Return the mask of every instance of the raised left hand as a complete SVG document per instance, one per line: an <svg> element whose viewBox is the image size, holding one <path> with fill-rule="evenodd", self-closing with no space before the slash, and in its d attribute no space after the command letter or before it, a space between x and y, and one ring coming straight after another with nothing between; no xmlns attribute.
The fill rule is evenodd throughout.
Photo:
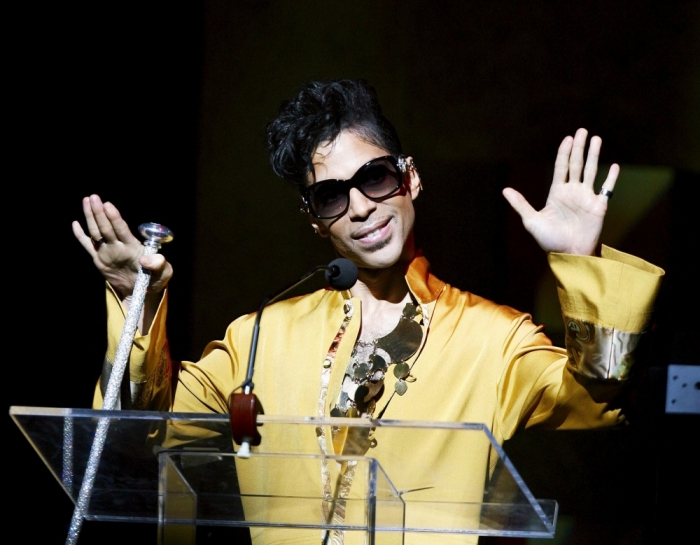
<svg viewBox="0 0 700 545"><path fill-rule="evenodd" d="M591 137L587 159L584 166L584 152L588 132L584 129L579 129L573 138L567 135L559 147L555 165L553 179L545 206L537 212L519 192L511 188L504 188L503 194L513 208L520 216L526 229L546 252L555 252L584 255L595 255L607 208L609 197L604 195L605 191L613 191L620 169L616 163L611 166L600 193L595 194L594 187L602 141L598 136Z"/></svg>

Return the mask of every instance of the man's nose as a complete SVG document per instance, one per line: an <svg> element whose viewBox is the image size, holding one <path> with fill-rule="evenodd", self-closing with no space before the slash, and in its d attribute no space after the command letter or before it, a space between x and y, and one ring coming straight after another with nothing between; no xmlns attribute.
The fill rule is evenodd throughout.
<svg viewBox="0 0 700 545"><path fill-rule="evenodd" d="M349 192L349 201L348 214L351 219L362 219L368 217L376 208L377 203L364 195L356 188L351 188Z"/></svg>

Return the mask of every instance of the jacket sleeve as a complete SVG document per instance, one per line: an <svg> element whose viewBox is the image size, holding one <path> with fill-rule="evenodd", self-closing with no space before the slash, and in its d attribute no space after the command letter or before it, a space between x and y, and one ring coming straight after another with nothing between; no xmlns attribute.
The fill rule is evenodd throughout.
<svg viewBox="0 0 700 545"><path fill-rule="evenodd" d="M245 343L239 343L241 324L248 321L244 316L231 323L227 329L224 339L210 342L205 349L200 360L196 362L183 362L178 378L176 393L174 398L173 411L181 412L225 413L229 411L229 397L231 393L244 380L242 375L245 371L239 363L243 358L244 354L239 354L238 346L244 346L246 351L249 345Z"/></svg>
<svg viewBox="0 0 700 545"><path fill-rule="evenodd" d="M504 438L509 438L517 429L535 426L553 429L583 429L614 425L625 421L617 397L631 373L640 339L648 326L664 271L642 260L604 246L600 258L551 253L548 259L555 276L566 332L566 351L551 346L539 327L526 320L514 329L504 356L508 362L498 385L498 426Z"/></svg>
<svg viewBox="0 0 700 545"><path fill-rule="evenodd" d="M172 393L172 365L166 335L167 293L166 289L150 329L146 334L137 330L129 357L128 370L125 374L116 408L138 410L147 410L164 411L170 409ZM106 282L107 330L107 348L101 376L95 389L93 400L93 408L97 409L101 408L124 324L126 312L114 290Z"/></svg>
<svg viewBox="0 0 700 545"><path fill-rule="evenodd" d="M607 380L627 380L634 362L636 349L648 325L664 271L640 259L608 247L602 246L601 258L555 254L550 254L549 261L557 281L557 288L566 330L566 347L570 365L578 373L589 378Z"/></svg>

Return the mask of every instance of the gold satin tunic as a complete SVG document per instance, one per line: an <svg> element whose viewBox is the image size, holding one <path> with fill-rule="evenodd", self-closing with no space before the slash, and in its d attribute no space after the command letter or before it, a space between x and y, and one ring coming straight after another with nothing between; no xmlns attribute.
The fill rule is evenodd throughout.
<svg viewBox="0 0 700 545"><path fill-rule="evenodd" d="M500 444L520 429L537 426L555 429L579 429L617 425L625 420L619 410L608 406L609 396L597 396L599 387L622 382L629 374L638 341L648 322L663 273L659 267L605 246L601 258L550 253L548 259L557 280L560 303L567 330L567 349L555 347L529 315L443 283L431 273L426 258L417 256L408 268L405 280L424 313L424 344L410 362L415 379L404 396L389 396L390 386L378 403L375 414L380 414L389 399L383 419L485 423ZM361 303L348 292L321 290L274 304L264 310L255 369L255 390L268 415L319 416L319 387L325 361L342 324L346 325L328 380L328 393L323 402L328 417L361 326ZM229 394L244 381L255 314L244 315L230 324L223 339L209 343L199 362L182 362L174 397L171 392L170 367L165 328L167 293L148 334L136 336L129 365L133 405L140 409L227 413ZM473 481L483 483L486 466L484 456L466 457L463 447L448 444L421 448L410 444L393 446L392 452L409 452L402 461L404 481L395 483L400 490L425 485L425 468L440 466L474 477ZM319 532L256 528L251 530L254 545L273 543L319 543ZM108 343L106 366L114 359L125 313L115 294L107 289ZM320 453L316 436L305 438L279 436L265 440L288 449ZM295 477L291 475L239 475L242 489L249 485ZM443 540L431 535L429 543L475 543L475 536L445 536ZM426 535L407 534L405 544L426 543ZM99 384L95 392L94 407L101 407L102 394ZM369 455L381 458L381 445ZM424 499L433 499L427 489Z"/></svg>

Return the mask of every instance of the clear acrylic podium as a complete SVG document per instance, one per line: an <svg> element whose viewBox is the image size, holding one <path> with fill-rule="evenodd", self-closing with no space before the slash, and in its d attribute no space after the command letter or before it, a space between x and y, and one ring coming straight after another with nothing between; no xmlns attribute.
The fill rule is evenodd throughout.
<svg viewBox="0 0 700 545"><path fill-rule="evenodd" d="M158 523L160 545L194 544L196 525L250 527L254 540L271 541L287 532L315 532L320 541L327 531L332 536L344 531L345 543L388 545L438 540L437 534L527 537L553 537L557 518L556 501L535 499L487 428L481 424L329 418L325 419L258 415L262 442L246 459L236 456L228 416L140 411L105 411L12 406L9 413L70 498L76 503L98 420L109 417L109 430L84 519L93 520ZM343 436L345 448L338 454L322 455L318 436L326 437L328 452L333 452L333 440ZM457 466L444 463L441 455L447 446L465 454Z"/></svg>

